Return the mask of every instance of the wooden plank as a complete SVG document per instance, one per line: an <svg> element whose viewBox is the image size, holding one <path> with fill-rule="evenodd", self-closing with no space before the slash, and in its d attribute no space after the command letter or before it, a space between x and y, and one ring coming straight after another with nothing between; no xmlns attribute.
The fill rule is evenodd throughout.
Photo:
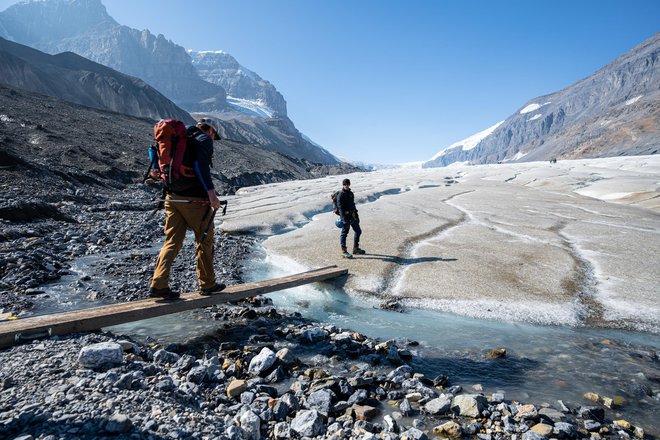
<svg viewBox="0 0 660 440"><path fill-rule="evenodd" d="M22 340L33 338L96 330L101 328L209 306L222 303L232 302L251 297L315 282L331 279L346 274L349 270L331 266L275 279L230 286L220 293L212 296L203 296L198 293L183 294L180 299L172 301L157 299L150 299L79 310L68 312L38 316L0 323L0 348L9 347Z"/></svg>

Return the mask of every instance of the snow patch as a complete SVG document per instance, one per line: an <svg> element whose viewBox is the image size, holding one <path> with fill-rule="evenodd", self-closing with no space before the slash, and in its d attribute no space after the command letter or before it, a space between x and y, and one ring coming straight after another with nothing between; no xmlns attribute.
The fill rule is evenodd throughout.
<svg viewBox="0 0 660 440"><path fill-rule="evenodd" d="M625 104L627 106L631 105L635 103L640 100L643 96L644 95L640 95L626 101Z"/></svg>
<svg viewBox="0 0 660 440"><path fill-rule="evenodd" d="M14 121L13 120L13 119L8 116L4 114L0 114L0 122L5 122L5 123Z"/></svg>
<svg viewBox="0 0 660 440"><path fill-rule="evenodd" d="M491 134L495 129L501 125L505 121L501 121L486 129L471 136L460 141L454 143L445 149L438 153L430 159L432 161L445 154L449 149L461 147L463 151L467 151L472 149L476 147L479 143L482 140Z"/></svg>
<svg viewBox="0 0 660 440"><path fill-rule="evenodd" d="M528 121L533 121L538 119L542 117L543 116L539 113L537 114L536 114L527 120Z"/></svg>
<svg viewBox="0 0 660 440"><path fill-rule="evenodd" d="M542 104L534 103L530 104L525 107L518 113L523 114L524 114L532 112L537 110L543 106L550 104L552 102L547 102Z"/></svg>
<svg viewBox="0 0 660 440"><path fill-rule="evenodd" d="M221 50L211 51L195 51L192 49L187 49L187 52L190 54L194 53L203 54L225 54L225 52Z"/></svg>
<svg viewBox="0 0 660 440"><path fill-rule="evenodd" d="M272 118L273 112L262 100L251 100L227 96L227 103L236 110L247 115L265 118Z"/></svg>

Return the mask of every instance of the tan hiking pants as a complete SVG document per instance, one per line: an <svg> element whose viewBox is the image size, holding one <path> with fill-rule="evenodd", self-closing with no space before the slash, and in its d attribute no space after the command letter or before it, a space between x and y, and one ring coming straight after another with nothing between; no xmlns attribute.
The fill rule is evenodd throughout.
<svg viewBox="0 0 660 440"><path fill-rule="evenodd" d="M208 203L175 203L165 202L166 219L164 229L165 241L159 255L150 288L163 289L169 287L169 276L172 263L182 247L188 226L194 231L196 244L198 242L206 226L211 218L212 210ZM214 224L212 223L205 241L197 247L196 257L197 263L197 273L201 289L212 288L216 282L213 264L214 230ZM203 200L172 195L168 195L167 199L180 200Z"/></svg>

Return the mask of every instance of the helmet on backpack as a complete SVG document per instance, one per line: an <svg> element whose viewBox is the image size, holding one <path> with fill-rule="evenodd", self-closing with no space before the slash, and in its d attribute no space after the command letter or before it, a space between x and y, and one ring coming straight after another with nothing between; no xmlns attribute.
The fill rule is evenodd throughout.
<svg viewBox="0 0 660 440"><path fill-rule="evenodd" d="M339 228L343 228L344 224L343 221L339 218L335 221L335 225Z"/></svg>

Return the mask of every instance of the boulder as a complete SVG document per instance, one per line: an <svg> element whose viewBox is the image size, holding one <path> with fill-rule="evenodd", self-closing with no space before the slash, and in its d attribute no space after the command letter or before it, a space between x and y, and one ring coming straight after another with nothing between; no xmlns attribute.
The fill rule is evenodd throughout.
<svg viewBox="0 0 660 440"><path fill-rule="evenodd" d="M97 369L106 366L117 366L122 364L123 360L123 349L121 345L114 342L104 342L86 346L81 349L78 357L78 361L81 366L85 368Z"/></svg>

